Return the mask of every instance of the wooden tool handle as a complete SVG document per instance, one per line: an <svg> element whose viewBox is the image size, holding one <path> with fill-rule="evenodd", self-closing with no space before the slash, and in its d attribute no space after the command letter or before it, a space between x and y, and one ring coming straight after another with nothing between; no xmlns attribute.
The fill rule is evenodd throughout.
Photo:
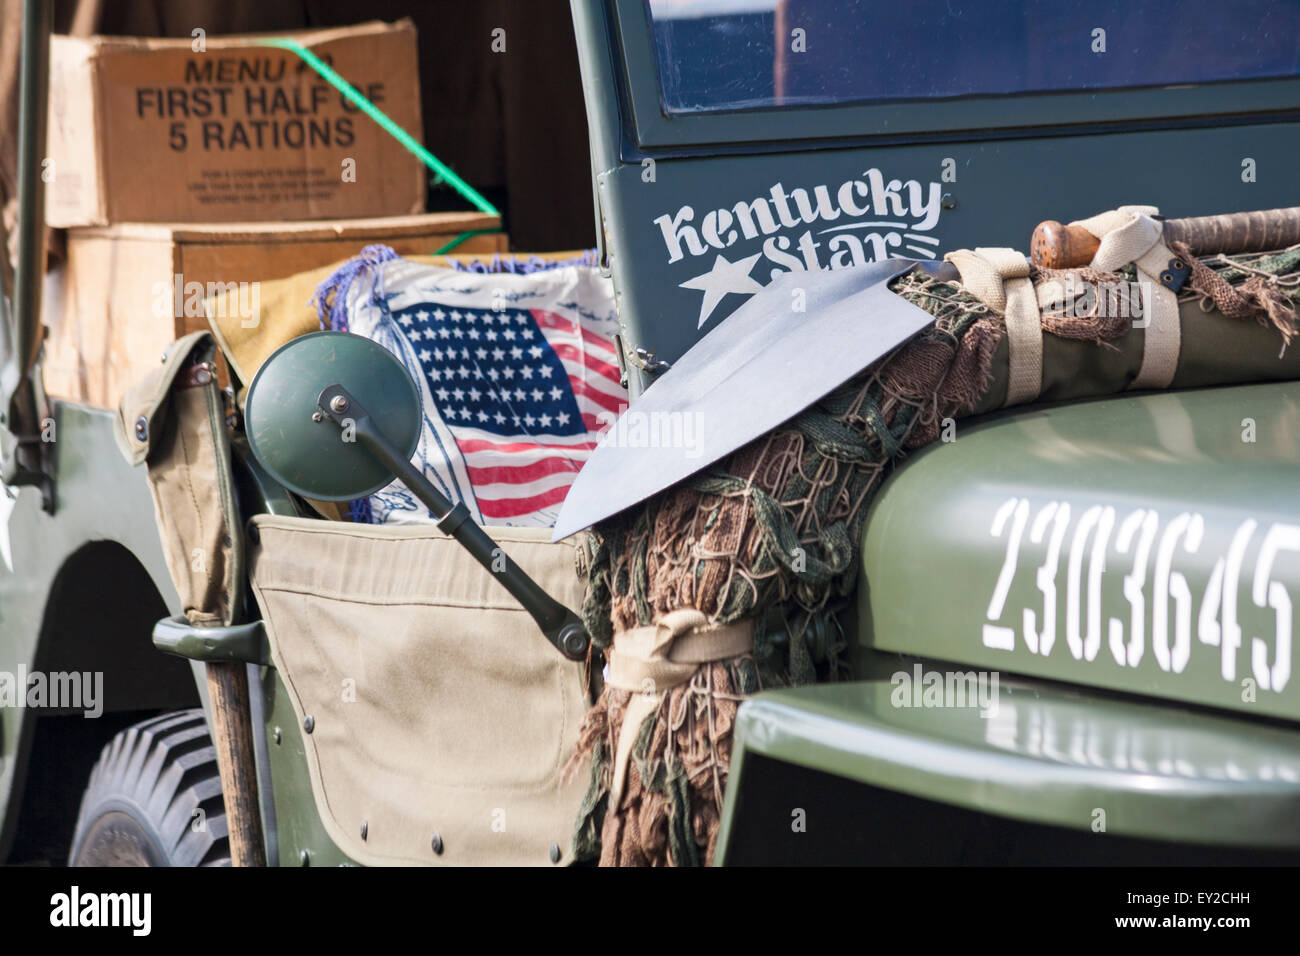
<svg viewBox="0 0 1300 956"><path fill-rule="evenodd" d="M1164 220L1164 238L1167 243L1173 241L1185 243L1193 255L1230 254L1267 251L1284 248L1300 243L1300 207L1181 219ZM1045 268L1075 268L1089 265L1099 246L1099 241L1080 226L1066 225L1056 221L1044 221L1037 226L1031 238L1031 256L1035 264Z"/></svg>
<svg viewBox="0 0 1300 956"><path fill-rule="evenodd" d="M1164 240L1185 243L1194 255L1229 254L1266 251L1284 248L1300 243L1300 207L1191 218L1165 221Z"/></svg>
<svg viewBox="0 0 1300 956"><path fill-rule="evenodd" d="M1099 240L1082 227L1063 224L1054 220L1041 222L1035 229L1031 238L1031 255L1033 262L1043 268L1056 269L1081 267L1089 264L1100 245Z"/></svg>
<svg viewBox="0 0 1300 956"><path fill-rule="evenodd" d="M208 662L206 668L208 693L214 743L222 786L232 862L233 866L266 866L257 784L252 734L260 729L251 726L246 665L236 662Z"/></svg>

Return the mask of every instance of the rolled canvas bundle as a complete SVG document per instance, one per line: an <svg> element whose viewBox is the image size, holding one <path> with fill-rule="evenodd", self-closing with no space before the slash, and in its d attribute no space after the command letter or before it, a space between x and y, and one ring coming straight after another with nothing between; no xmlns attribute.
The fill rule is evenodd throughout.
<svg viewBox="0 0 1300 956"><path fill-rule="evenodd" d="M782 426L691 478L585 533L579 564L587 585L583 618L607 661L605 689L583 724L578 758L591 755L593 773L575 838L577 853L607 865L707 864L713 853L731 751L732 727L739 702L759 689L846 677L845 646L835 612L855 586L866 507L893 465L961 418L1011 405L1102 396L1131 389L1178 388L1300 377L1300 355L1292 348L1300 296L1300 246L1263 253L1194 257L1178 243L1168 244L1151 207L1125 207L1078 223L1101 241L1089 268L1041 269L1010 249L959 250L946 257L952 267L934 276L918 269L896 278L890 289L935 317L925 330Z"/></svg>

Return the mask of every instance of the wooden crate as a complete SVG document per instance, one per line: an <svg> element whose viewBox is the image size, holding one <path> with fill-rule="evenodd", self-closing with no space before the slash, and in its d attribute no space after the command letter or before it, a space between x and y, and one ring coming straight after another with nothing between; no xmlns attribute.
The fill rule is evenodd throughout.
<svg viewBox="0 0 1300 956"><path fill-rule="evenodd" d="M201 298L185 295L184 290L216 283L251 283L282 278L353 257L366 245L382 242L404 255L436 254L463 233L499 227L498 218L478 213L439 213L357 220L186 225L133 223L68 230L67 263L53 277L45 311L49 329L44 362L44 383L49 395L101 408L113 408L126 388L158 363L165 347L177 337L207 326ZM456 246L454 252L487 255L507 250L506 234L497 232L471 236ZM179 303L174 292L179 281L182 292Z"/></svg>

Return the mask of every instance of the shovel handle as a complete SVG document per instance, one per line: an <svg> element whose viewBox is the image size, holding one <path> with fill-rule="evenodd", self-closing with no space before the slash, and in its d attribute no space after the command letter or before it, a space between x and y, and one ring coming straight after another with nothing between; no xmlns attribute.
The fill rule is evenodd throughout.
<svg viewBox="0 0 1300 956"><path fill-rule="evenodd" d="M246 664L241 662L227 661L210 661L205 665L213 736L225 807L232 864L241 867L266 865L252 740L254 732L261 731L251 725Z"/></svg>
<svg viewBox="0 0 1300 956"><path fill-rule="evenodd" d="M1181 219L1163 220L1165 242L1177 241L1186 244L1193 255L1230 254L1268 251L1300 244L1300 206L1277 209ZM1031 238L1031 257L1035 264L1045 268L1075 268L1089 265L1099 246L1099 241L1082 227L1049 220L1038 224Z"/></svg>

